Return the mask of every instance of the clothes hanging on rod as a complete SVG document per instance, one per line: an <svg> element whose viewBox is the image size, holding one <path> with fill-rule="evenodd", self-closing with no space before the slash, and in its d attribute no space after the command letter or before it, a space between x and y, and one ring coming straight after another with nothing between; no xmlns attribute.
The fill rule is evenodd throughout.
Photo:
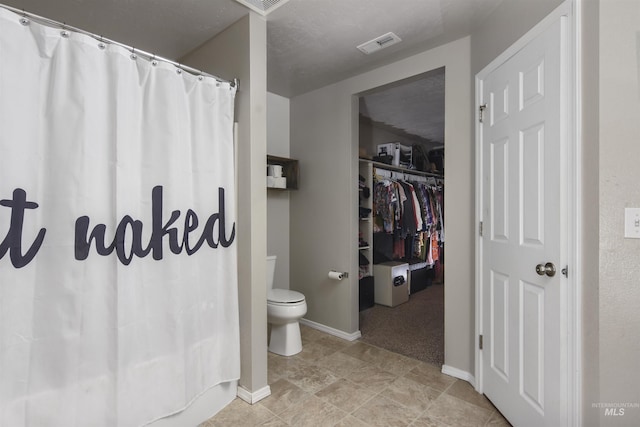
<svg viewBox="0 0 640 427"><path fill-rule="evenodd" d="M443 213L444 187L442 179L389 170L374 167L374 189L373 193L374 219L374 233L382 233L392 236L392 240L379 234L377 239L379 243L374 245L383 257L394 259L419 259L432 266L440 257L440 249L444 241Z"/></svg>

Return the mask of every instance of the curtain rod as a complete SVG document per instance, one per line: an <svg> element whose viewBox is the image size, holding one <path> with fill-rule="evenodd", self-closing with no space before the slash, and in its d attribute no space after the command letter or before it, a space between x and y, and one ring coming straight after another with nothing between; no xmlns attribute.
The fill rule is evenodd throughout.
<svg viewBox="0 0 640 427"><path fill-rule="evenodd" d="M230 81L171 60L124 44L116 41L54 20L36 15L4 4L0 4L0 8L8 10L22 17L20 21L23 25L28 25L29 19L46 26L53 27L58 27L63 30L66 30L85 35L103 43L115 45L123 48L138 56L141 56L150 61L154 60L164 62L172 65L181 70L197 76L203 76L212 78L221 83L228 83L239 90L239 80L237 79Z"/></svg>

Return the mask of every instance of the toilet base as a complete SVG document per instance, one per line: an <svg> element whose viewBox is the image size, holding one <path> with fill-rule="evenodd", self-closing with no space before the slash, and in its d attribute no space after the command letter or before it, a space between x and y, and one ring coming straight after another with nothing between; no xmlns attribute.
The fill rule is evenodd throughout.
<svg viewBox="0 0 640 427"><path fill-rule="evenodd" d="M283 324L271 324L271 328L270 339L268 349L271 352L283 356L291 356L300 353L302 349L301 335L298 321Z"/></svg>

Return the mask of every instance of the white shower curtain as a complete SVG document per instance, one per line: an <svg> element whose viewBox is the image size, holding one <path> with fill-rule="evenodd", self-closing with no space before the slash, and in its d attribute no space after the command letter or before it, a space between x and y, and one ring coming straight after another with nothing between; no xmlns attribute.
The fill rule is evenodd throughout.
<svg viewBox="0 0 640 427"><path fill-rule="evenodd" d="M188 74L167 63L143 60L122 47L102 43L87 36L30 22L27 26L12 12L0 8L0 427L33 426L137 426L182 410L199 395L219 383L239 379L239 335L232 123L235 90L230 84Z"/></svg>

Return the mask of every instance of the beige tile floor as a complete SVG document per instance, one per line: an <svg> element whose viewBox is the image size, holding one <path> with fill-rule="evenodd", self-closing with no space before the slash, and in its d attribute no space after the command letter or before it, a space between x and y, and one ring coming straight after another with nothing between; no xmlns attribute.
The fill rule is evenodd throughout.
<svg viewBox="0 0 640 427"><path fill-rule="evenodd" d="M303 344L303 352L289 358L268 353L268 380L272 395L253 405L237 399L199 427L230 426L296 426L411 426L420 427L451 426L509 426L509 424L486 398L475 391L469 383L441 373L438 367L357 341L349 342L301 325Z"/></svg>

